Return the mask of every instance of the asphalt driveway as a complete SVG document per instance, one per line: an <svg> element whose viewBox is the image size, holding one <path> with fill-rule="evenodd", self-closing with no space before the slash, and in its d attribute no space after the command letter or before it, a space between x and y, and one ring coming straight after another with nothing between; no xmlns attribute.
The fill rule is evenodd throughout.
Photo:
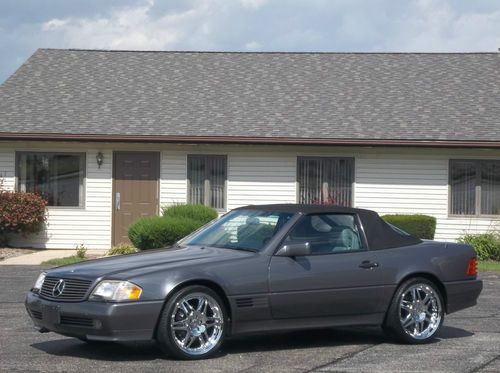
<svg viewBox="0 0 500 373"><path fill-rule="evenodd" d="M330 329L269 335L228 341L220 355L214 359L196 362L174 361L164 357L154 344L114 344L91 346L77 340L50 333L40 334L33 329L23 306L24 296L41 269L39 266L0 266L0 371L54 372L59 371L86 372L117 371L124 372L163 371L167 372L272 371L334 371L385 372L389 371L408 372L422 371L463 372L500 372L500 274L489 273L482 276L485 288L476 307L453 314L447 317L439 339L434 343L422 346L409 346L396 344L384 337L378 328Z"/></svg>

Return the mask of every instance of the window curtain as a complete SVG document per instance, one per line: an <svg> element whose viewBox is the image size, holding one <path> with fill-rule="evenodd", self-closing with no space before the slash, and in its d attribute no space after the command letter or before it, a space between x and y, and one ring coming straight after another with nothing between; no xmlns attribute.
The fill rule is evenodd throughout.
<svg viewBox="0 0 500 373"><path fill-rule="evenodd" d="M344 206L352 206L352 187L354 180L354 160L347 158L319 158L301 157L298 159L297 176L299 187L299 203L305 203L332 204Z"/></svg>
<svg viewBox="0 0 500 373"><path fill-rule="evenodd" d="M486 161L481 163L481 214L490 215L500 215L500 162L490 162Z"/></svg>
<svg viewBox="0 0 500 373"><path fill-rule="evenodd" d="M458 215L475 215L476 186L477 182L476 166L475 162L463 161L453 161L450 174L451 200L450 199L451 207L451 214Z"/></svg>
<svg viewBox="0 0 500 373"><path fill-rule="evenodd" d="M198 155L190 155L188 158L188 174L189 186L188 197L190 203L207 205L216 209L225 209L226 182L227 178L227 160L226 156Z"/></svg>

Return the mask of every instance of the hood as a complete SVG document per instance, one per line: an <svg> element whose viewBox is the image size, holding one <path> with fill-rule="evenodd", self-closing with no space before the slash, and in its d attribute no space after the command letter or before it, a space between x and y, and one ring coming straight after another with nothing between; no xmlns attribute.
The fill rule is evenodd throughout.
<svg viewBox="0 0 500 373"><path fill-rule="evenodd" d="M47 275L57 277L87 279L93 280L102 277L110 278L125 279L151 272L183 266L187 267L196 266L212 262L218 262L239 259L255 256L257 254L253 252L209 247L189 246L172 249L162 249L145 251L140 253L110 257L86 261L81 263L59 267L47 271Z"/></svg>

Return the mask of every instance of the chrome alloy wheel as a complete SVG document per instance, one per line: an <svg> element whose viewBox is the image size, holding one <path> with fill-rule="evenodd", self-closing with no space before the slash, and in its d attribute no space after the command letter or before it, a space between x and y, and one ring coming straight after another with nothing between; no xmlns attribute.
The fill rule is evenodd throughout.
<svg viewBox="0 0 500 373"><path fill-rule="evenodd" d="M399 306L399 315L401 326L406 333L413 338L419 340L423 340L430 337L436 332L440 325L442 317L442 304L439 296L433 288L426 284L415 284L407 289L402 295Z"/></svg>
<svg viewBox="0 0 500 373"><path fill-rule="evenodd" d="M185 296L176 303L170 319L170 332L177 346L184 352L191 355L201 355L207 353L217 345L223 334L224 320L221 307L214 298L207 294L201 293L193 293Z"/></svg>

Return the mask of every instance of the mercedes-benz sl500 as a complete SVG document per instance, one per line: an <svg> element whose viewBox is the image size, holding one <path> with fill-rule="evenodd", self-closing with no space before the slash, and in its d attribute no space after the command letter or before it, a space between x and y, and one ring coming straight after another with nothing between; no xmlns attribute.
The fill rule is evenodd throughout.
<svg viewBox="0 0 500 373"><path fill-rule="evenodd" d="M483 284L477 277L475 253L470 246L463 244L420 240L386 223L373 211L332 206L290 204L250 206L235 209L179 242L172 248L99 259L52 269L41 273L26 299L26 308L36 327L41 333L50 331L88 341L121 341L156 340L165 351L176 358L191 359L205 358L217 352L227 337L257 332L359 325L380 325L390 335L406 343L426 343L437 335L446 314L475 305Z"/></svg>

